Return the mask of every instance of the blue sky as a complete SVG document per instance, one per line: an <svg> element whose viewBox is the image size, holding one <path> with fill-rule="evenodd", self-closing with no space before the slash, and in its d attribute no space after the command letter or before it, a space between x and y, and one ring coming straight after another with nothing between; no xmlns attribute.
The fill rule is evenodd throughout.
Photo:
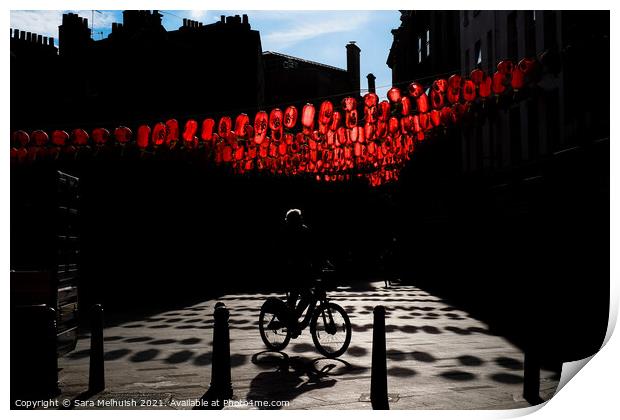
<svg viewBox="0 0 620 420"><path fill-rule="evenodd" d="M346 54L345 45L350 41L355 41L361 49L361 88L366 89L366 74L373 73L376 77L377 92L382 98L391 83L391 72L386 63L387 56L392 40L391 29L399 27L399 11L276 11L182 10L163 10L163 23L167 30L178 29L182 24L182 18L188 18L200 21L206 24L219 20L220 15L248 14L252 28L260 31L263 51L275 51L346 69ZM58 10L44 10L39 11L11 11L11 27L40 34L46 36L54 36L57 42L58 30L64 11ZM122 22L122 11L104 11L94 12L94 38L98 39L108 36L112 22ZM74 11L88 20L91 26L92 11L88 10Z"/></svg>

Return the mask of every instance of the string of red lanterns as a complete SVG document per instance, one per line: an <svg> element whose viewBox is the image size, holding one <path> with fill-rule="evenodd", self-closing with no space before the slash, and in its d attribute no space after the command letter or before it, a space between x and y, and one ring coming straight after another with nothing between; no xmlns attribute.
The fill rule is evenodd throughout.
<svg viewBox="0 0 620 420"><path fill-rule="evenodd" d="M318 109L311 103L306 104L299 113L296 107L290 106L283 111L278 108L257 112L252 121L247 114L239 114L234 120L229 116L223 116L217 121L207 117L201 122L189 118L181 128L176 118L150 125L140 125L135 131L125 126L117 127L111 132L104 128L96 128L89 134L80 127L69 132L54 129L50 134L39 129L29 133L19 130L12 133L11 160L19 163L58 158L61 154L76 155L85 147L104 148L113 144L136 147L142 152L181 147L192 153L206 153L208 161L220 166L227 165L237 174L266 171L284 176L311 175L319 181L345 181L355 177L365 177L372 187L398 179L401 169L411 157L418 143L424 141L435 129L458 123L473 103L515 92L539 81L541 65L536 59L524 58L517 64L509 60L498 62L496 73L489 75L479 69L473 70L468 78L455 74L446 79L436 79L427 90L418 82L411 83L405 91L393 86L387 93L388 100L380 101L376 93L366 93L359 108L356 98L344 98L339 107L327 100L322 102ZM363 119L358 114L358 110L363 107Z"/></svg>

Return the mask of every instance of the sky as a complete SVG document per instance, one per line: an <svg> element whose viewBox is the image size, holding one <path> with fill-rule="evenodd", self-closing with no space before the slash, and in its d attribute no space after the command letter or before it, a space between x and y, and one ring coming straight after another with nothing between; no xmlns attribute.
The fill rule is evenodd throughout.
<svg viewBox="0 0 620 420"><path fill-rule="evenodd" d="M345 45L350 41L355 41L361 50L361 89L367 89L366 75L371 72L375 75L378 95L383 98L391 84L391 70L387 67L386 62L392 40L391 29L398 27L400 23L398 11L297 11L276 11L272 10L258 11L202 10L162 10L162 23L167 30L175 30L182 26L182 18L188 18L208 24L219 20L221 15L247 14L252 28L260 31L263 51L274 51L346 69L346 54ZM88 19L90 27L94 16L93 38L97 40L106 37L110 32L112 22L122 22L122 12L105 10L98 11L84 10L30 10L18 11L12 10L11 15L11 28L33 32L45 36L53 36L57 45L58 39L58 27L61 23L63 13L74 12Z"/></svg>

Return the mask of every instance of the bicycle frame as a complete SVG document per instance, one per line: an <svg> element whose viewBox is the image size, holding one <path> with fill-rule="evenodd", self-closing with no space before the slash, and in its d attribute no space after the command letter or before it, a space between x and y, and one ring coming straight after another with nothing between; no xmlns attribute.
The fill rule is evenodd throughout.
<svg viewBox="0 0 620 420"><path fill-rule="evenodd" d="M312 291L312 299L307 309L306 314L303 319L299 324L300 331L308 327L313 315L315 311L322 307L328 307L327 305L329 301L326 294L325 290L320 289L317 285ZM329 311L330 322L333 323L331 311ZM325 313L323 313L324 322L327 324L325 317Z"/></svg>

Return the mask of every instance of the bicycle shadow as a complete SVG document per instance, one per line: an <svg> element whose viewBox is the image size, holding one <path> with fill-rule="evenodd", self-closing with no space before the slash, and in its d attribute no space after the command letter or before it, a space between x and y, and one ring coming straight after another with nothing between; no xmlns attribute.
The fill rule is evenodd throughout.
<svg viewBox="0 0 620 420"><path fill-rule="evenodd" d="M259 409L282 409L276 402L291 401L309 391L333 387L337 381L328 376L329 369L319 371L316 367L316 361L324 358L310 358L303 356L297 356L289 357L286 353L278 352L263 351L252 356L252 363L270 370L259 373L252 379L247 396L248 400L269 402Z"/></svg>

